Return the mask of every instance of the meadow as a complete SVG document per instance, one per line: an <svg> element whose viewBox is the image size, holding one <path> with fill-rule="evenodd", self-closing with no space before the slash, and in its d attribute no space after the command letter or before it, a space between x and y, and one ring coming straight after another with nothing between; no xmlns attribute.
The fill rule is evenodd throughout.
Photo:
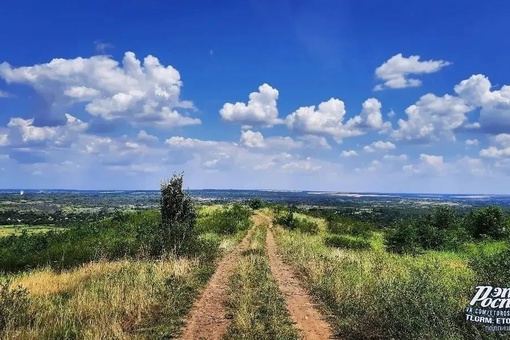
<svg viewBox="0 0 510 340"><path fill-rule="evenodd" d="M375 220L370 215L346 213L330 207L302 207L268 204L256 199L240 203L196 206L174 181L162 188L161 208L120 211L92 220L90 216L81 223L18 226L4 225L0 229L0 287L0 339L82 339L175 338L181 335L196 302L204 296L213 274L221 270L219 264L228 254L235 253L231 272L224 286L225 301L219 301L226 308L224 314L214 316L223 325L228 324L222 337L228 339L297 339L307 335L297 328L295 316L289 306L290 296L282 294L282 283L276 280L268 252L267 235L274 235L276 251L295 276L327 322L335 338L350 339L500 339L510 333L486 331L483 325L466 321L465 310L478 284L510 287L509 219L504 211L495 206L480 207L460 212L450 207L441 206L410 216L399 215L389 223L391 212ZM34 214L22 212L35 222ZM46 215L46 220L55 220L55 215Z"/></svg>

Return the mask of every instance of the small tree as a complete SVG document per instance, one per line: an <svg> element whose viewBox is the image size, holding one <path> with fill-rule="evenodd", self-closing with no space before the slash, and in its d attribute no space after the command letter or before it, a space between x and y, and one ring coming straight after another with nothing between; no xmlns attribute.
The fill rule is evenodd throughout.
<svg viewBox="0 0 510 340"><path fill-rule="evenodd" d="M247 204L251 209L256 210L257 210L263 207L263 202L258 198L254 198L247 201Z"/></svg>
<svg viewBox="0 0 510 340"><path fill-rule="evenodd" d="M477 209L469 213L466 217L466 223L472 234L475 239L479 239L485 237L496 239L500 239L504 237L508 234L508 230L506 230L507 224L503 210L497 206L489 206Z"/></svg>
<svg viewBox="0 0 510 340"><path fill-rule="evenodd" d="M182 188L183 180L183 174L175 175L168 181L164 181L161 185L161 215L162 219L160 241L162 246L161 250L172 251L181 254L190 249L195 239L194 228L197 216L190 196L185 193Z"/></svg>

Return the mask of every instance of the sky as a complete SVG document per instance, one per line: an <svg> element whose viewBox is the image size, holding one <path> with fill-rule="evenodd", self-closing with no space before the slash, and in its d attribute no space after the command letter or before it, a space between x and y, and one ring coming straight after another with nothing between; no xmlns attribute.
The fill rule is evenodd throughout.
<svg viewBox="0 0 510 340"><path fill-rule="evenodd" d="M4 0L0 14L0 188L41 189L158 189L162 180L182 171L187 188L306 190L356 192L479 193L510 194L510 41L507 37L510 2L502 0L469 1L321 0L186 0L64 1Z"/></svg>

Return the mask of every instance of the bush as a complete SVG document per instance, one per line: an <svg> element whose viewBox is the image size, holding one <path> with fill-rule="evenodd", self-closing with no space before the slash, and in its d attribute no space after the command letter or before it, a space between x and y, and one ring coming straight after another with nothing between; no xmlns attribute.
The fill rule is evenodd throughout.
<svg viewBox="0 0 510 340"><path fill-rule="evenodd" d="M252 213L250 209L239 204L235 204L231 207L217 210L208 216L198 219L195 230L199 233L213 232L217 234L232 235L239 231L249 229L252 223L251 218Z"/></svg>
<svg viewBox="0 0 510 340"><path fill-rule="evenodd" d="M487 206L489 207L480 208L470 212L465 219L465 224L472 236L476 239L486 238L501 239L508 236L508 227L503 210L499 207L495 206Z"/></svg>
<svg viewBox="0 0 510 340"><path fill-rule="evenodd" d="M356 250L365 249L371 249L371 244L367 240L356 238L346 236L336 235L330 235L332 236L327 236L324 240L325 245L332 247L342 248L349 249L358 249Z"/></svg>
<svg viewBox="0 0 510 340"><path fill-rule="evenodd" d="M373 232L371 224L367 222L354 221L336 218L328 218L327 228L330 233L337 234L350 235L367 239L371 237Z"/></svg>
<svg viewBox="0 0 510 340"><path fill-rule="evenodd" d="M197 216L190 196L184 193L182 188L183 180L183 175L176 175L174 174L170 181L161 183L161 214L162 220L159 238L161 242L162 251L172 251L178 253L184 253L191 248L196 236L194 232L194 228Z"/></svg>
<svg viewBox="0 0 510 340"><path fill-rule="evenodd" d="M264 205L262 201L258 198L254 198L247 201L247 204L251 209L256 210L261 209Z"/></svg>
<svg viewBox="0 0 510 340"><path fill-rule="evenodd" d="M424 250L455 250L464 242L468 239L468 234L461 224L457 214L451 207L438 207L431 213L421 218L397 222L385 235L384 242L388 250L393 252L400 253L416 254Z"/></svg>
<svg viewBox="0 0 510 340"><path fill-rule="evenodd" d="M310 234L314 235L318 233L319 229L318 224L315 222L308 219L302 218L304 219L295 218L296 229L303 233Z"/></svg>
<svg viewBox="0 0 510 340"><path fill-rule="evenodd" d="M490 285L507 287L510 286L510 248L502 252L498 252L490 254L486 252L479 253L473 256L469 259L469 266L475 271L477 278L477 282Z"/></svg>
<svg viewBox="0 0 510 340"><path fill-rule="evenodd" d="M292 211L287 211L289 212L285 212L277 214L275 216L273 219L273 224L279 225L286 229L291 230L295 230L297 227L297 221L294 217L294 215Z"/></svg>

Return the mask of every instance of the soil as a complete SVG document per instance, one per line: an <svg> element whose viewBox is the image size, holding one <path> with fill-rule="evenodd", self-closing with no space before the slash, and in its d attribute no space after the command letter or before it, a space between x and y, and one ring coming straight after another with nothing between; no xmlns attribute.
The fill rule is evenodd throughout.
<svg viewBox="0 0 510 340"><path fill-rule="evenodd" d="M277 283L280 291L285 299L288 311L291 318L295 323L296 328L300 331L302 338L311 340L320 339L334 339L333 333L329 325L316 308L311 298L301 285L300 281L289 266L283 262L277 253L277 249L271 229L268 229L266 240L269 258L271 272Z"/></svg>
<svg viewBox="0 0 510 340"><path fill-rule="evenodd" d="M241 253L249 247L249 240L254 229L251 228L240 244L232 251L221 259L215 272L200 296L195 302L185 321L186 325L182 332L181 339L185 340L206 339L221 339L226 333L231 318L226 313L227 291L228 281L235 268L236 262Z"/></svg>
<svg viewBox="0 0 510 340"><path fill-rule="evenodd" d="M215 272L201 295L195 302L186 320L186 325L181 336L182 340L206 339L220 339L226 334L228 326L232 317L226 314L227 291L228 281L234 271L237 259L243 251L248 249L250 239L254 229L252 228L240 244L220 261ZM313 303L311 298L300 284L299 280L294 274L289 266L284 263L277 253L277 249L271 229L269 227L266 239L271 272L277 283L280 291L285 299L288 311L303 339L334 339L333 334L329 325L325 322ZM263 224L270 225L270 218L265 215L258 213L253 216L255 227Z"/></svg>

